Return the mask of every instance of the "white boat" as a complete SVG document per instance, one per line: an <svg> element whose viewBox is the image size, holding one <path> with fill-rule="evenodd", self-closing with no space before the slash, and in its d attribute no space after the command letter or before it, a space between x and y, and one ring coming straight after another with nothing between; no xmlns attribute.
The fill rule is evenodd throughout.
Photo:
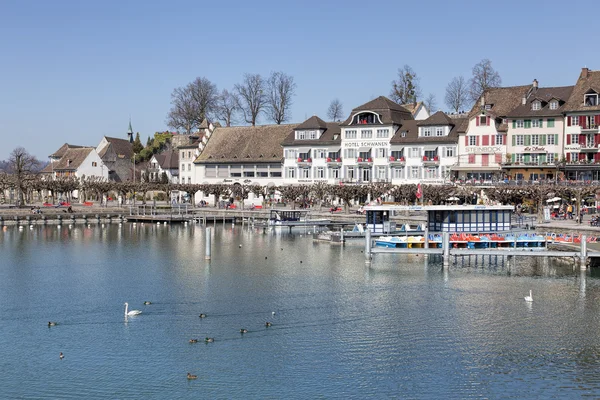
<svg viewBox="0 0 600 400"><path fill-rule="evenodd" d="M268 225L273 226L287 226L291 227L298 226L304 226L325 225L329 224L332 220L323 218L315 219L310 218L308 210L270 210L270 217L268 221Z"/></svg>

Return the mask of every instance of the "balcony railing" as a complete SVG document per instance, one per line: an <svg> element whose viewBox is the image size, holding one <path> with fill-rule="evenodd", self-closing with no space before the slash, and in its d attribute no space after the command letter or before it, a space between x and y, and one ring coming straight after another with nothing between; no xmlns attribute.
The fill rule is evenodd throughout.
<svg viewBox="0 0 600 400"><path fill-rule="evenodd" d="M596 149L598 148L598 144L593 141L587 141L587 142L580 144L580 148L583 149Z"/></svg>
<svg viewBox="0 0 600 400"><path fill-rule="evenodd" d="M390 156L389 159L389 163L393 165L404 165L405 163L405 157L402 156L397 158L398 157Z"/></svg>
<svg viewBox="0 0 600 400"><path fill-rule="evenodd" d="M424 156L422 162L423 160L423 165L439 165L439 156L430 157Z"/></svg>
<svg viewBox="0 0 600 400"><path fill-rule="evenodd" d="M340 157L334 158L328 157L326 160L327 164L339 164L343 161L342 160Z"/></svg>
<svg viewBox="0 0 600 400"><path fill-rule="evenodd" d="M357 163L360 164L371 164L373 163L373 159L371 157L367 158L358 157L357 159Z"/></svg>
<svg viewBox="0 0 600 400"><path fill-rule="evenodd" d="M533 161L525 162L520 161L518 162L514 162L510 161L508 162L504 162L500 164L504 167L518 167L537 166L541 166L554 167L558 164L557 163L556 161L552 162Z"/></svg>
<svg viewBox="0 0 600 400"><path fill-rule="evenodd" d="M587 124L585 128L582 127L581 131L597 131L599 127L598 128L598 124L594 123L589 123L591 124Z"/></svg>
<svg viewBox="0 0 600 400"><path fill-rule="evenodd" d="M297 159L297 163L305 165L312 164L312 158L304 159L300 157Z"/></svg>

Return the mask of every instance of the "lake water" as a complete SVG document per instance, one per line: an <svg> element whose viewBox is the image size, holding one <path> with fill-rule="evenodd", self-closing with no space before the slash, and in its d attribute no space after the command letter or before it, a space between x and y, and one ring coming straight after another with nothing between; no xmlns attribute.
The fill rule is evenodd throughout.
<svg viewBox="0 0 600 400"><path fill-rule="evenodd" d="M444 273L440 262L415 256L376 255L372 267L365 267L361 244L342 246L314 242L307 235L254 231L231 225L213 227L213 251L211 263L204 260L205 232L201 226L111 225L44 227L20 230L10 226L0 232L0 398L53 399L346 398L561 398L600 397L600 282L595 271L584 273L542 261L522 260L510 269L504 263L460 262ZM143 311L142 315L124 319L124 304ZM532 289L535 302L528 304L522 298ZM198 376L198 380L187 380L187 371ZM204 337L214 337L214 343L204 343ZM58 321L58 326L48 327L48 321Z"/></svg>

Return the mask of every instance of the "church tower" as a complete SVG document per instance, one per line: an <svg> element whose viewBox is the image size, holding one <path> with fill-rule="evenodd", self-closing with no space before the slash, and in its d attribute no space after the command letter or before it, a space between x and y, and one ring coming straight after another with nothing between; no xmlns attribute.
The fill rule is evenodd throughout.
<svg viewBox="0 0 600 400"><path fill-rule="evenodd" d="M129 125L127 133L128 137L130 143L133 143L134 140L132 127L131 122L131 120L129 120Z"/></svg>

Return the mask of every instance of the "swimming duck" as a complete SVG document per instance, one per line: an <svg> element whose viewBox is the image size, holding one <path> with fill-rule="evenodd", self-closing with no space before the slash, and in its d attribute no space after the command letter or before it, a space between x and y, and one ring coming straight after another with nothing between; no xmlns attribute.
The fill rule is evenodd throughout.
<svg viewBox="0 0 600 400"><path fill-rule="evenodd" d="M60 351L59 358L61 361L64 357L63 353L61 352Z"/></svg>
<svg viewBox="0 0 600 400"><path fill-rule="evenodd" d="M199 318L205 318L206 316L206 314L202 313L199 315Z"/></svg>
<svg viewBox="0 0 600 400"><path fill-rule="evenodd" d="M247 329L243 328L241 330L240 328L240 333L243 334L247 333L248 331Z"/></svg>
<svg viewBox="0 0 600 400"><path fill-rule="evenodd" d="M145 305L149 305L153 304L149 301L144 301L143 305L144 304Z"/></svg>
<svg viewBox="0 0 600 400"><path fill-rule="evenodd" d="M188 372L187 375L187 379L191 380L193 379L197 379L197 375L192 375L192 374Z"/></svg>
<svg viewBox="0 0 600 400"><path fill-rule="evenodd" d="M189 343L197 343L198 341L198 339L191 339L190 338Z"/></svg>
<svg viewBox="0 0 600 400"><path fill-rule="evenodd" d="M56 322L53 322L49 321L48 323L48 327L55 326L59 323Z"/></svg>
<svg viewBox="0 0 600 400"><path fill-rule="evenodd" d="M206 343L210 343L214 342L214 338L206 337L205 340Z"/></svg>
<svg viewBox="0 0 600 400"><path fill-rule="evenodd" d="M270 322L266 322L265 325L267 327L271 327L272 325L272 323Z"/></svg>

